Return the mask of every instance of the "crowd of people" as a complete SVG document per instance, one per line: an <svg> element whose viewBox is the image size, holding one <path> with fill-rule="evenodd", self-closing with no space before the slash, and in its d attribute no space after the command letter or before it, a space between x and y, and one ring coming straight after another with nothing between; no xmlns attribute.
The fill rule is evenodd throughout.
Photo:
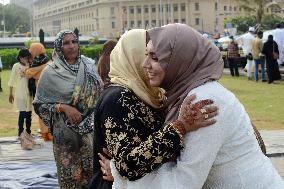
<svg viewBox="0 0 284 189"><path fill-rule="evenodd" d="M17 58L19 62L14 65L9 83L10 89L9 101L15 104L19 111L18 136L22 135L24 119L26 121L26 132L31 134L31 113L33 108L39 117L42 138L53 141L53 149L57 170L59 186L63 189L112 189L176 188L209 189L237 189L241 188L278 189L284 187L284 183L269 159L259 146L260 138L243 106L234 95L218 82L223 72L224 63L219 49L205 37L186 24L170 24L148 30L136 29L127 32L117 41L109 40L104 45L97 72L95 62L81 54L78 38L71 30L64 30L58 33L55 39L53 57L50 61L43 46L39 43L32 44L29 49L21 49ZM270 36L268 42L264 44L262 52L266 57L266 62L269 53L277 52L277 45ZM234 59L238 48L233 39L229 56L230 64L234 65ZM261 66L260 57L251 55ZM237 68L233 67L233 74L239 76ZM260 36L254 41L258 46Z"/></svg>
<svg viewBox="0 0 284 189"><path fill-rule="evenodd" d="M229 65L230 72L232 76L239 76L238 64L240 56L239 50L239 46L242 46L243 53L247 60L245 68L246 73L248 80L252 80L259 81L259 70L261 74L261 78L262 82L267 82L270 84L277 80L281 79L281 75L279 70L279 66L283 65L284 61L283 57L284 35L284 31L279 24L277 27L274 31L273 29L272 35L269 35L267 41L263 43L263 31L257 31L256 33L254 28L250 27L247 33L235 39L233 36L230 37L231 41L228 47L227 54L227 58ZM267 78L265 73L265 72L267 73Z"/></svg>

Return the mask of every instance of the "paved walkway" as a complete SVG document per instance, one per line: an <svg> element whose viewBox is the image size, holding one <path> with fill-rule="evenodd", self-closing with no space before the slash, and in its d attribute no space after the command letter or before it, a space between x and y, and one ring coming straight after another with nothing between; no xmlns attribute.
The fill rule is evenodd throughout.
<svg viewBox="0 0 284 189"><path fill-rule="evenodd" d="M282 177L284 180L284 130L273 130L269 131L265 130L261 130L260 132L264 141L265 145L266 145L267 153L275 167L278 171L279 173Z"/></svg>
<svg viewBox="0 0 284 189"><path fill-rule="evenodd" d="M19 143L15 137L9 137L5 138L0 138L0 189L11 189L34 188L58 189L58 185L56 175L56 168L53 155L52 148L52 142L44 142L42 147L38 146L37 149L28 151L22 150ZM267 152L272 162L284 180L284 130L275 130L271 131L263 130L260 131L267 148Z"/></svg>

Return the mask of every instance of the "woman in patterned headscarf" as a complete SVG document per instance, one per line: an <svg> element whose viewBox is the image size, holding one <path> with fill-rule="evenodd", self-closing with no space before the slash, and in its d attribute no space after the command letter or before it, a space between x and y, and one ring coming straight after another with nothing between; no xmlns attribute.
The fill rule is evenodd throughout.
<svg viewBox="0 0 284 189"><path fill-rule="evenodd" d="M95 70L95 64L85 57L80 55L78 40L76 36L72 31L64 30L57 34L54 44L57 55L53 63L49 64L44 70L40 79L34 102L35 111L43 120L45 124L49 127L53 135L54 151L55 160L57 165L58 179L60 187L66 189L74 188L75 189L87 187L92 176L92 161L93 155L92 151L93 113L97 98L100 94L102 87L102 82Z"/></svg>

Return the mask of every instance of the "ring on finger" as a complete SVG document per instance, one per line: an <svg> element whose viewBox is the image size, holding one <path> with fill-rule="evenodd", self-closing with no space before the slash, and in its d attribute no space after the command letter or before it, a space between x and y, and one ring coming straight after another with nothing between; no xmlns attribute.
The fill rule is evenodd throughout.
<svg viewBox="0 0 284 189"><path fill-rule="evenodd" d="M208 114L204 114L204 118L207 119L209 117Z"/></svg>
<svg viewBox="0 0 284 189"><path fill-rule="evenodd" d="M206 113L207 111L203 108L201 108L200 111L202 114Z"/></svg>

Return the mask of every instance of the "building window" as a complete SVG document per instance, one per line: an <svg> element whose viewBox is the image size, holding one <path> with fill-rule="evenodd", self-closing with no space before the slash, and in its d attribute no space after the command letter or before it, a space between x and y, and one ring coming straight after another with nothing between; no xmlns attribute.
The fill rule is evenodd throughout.
<svg viewBox="0 0 284 189"><path fill-rule="evenodd" d="M131 25L130 25L132 29L134 26L134 21L131 21Z"/></svg>
<svg viewBox="0 0 284 189"><path fill-rule="evenodd" d="M155 27L156 25L156 20L152 20L151 23L152 27Z"/></svg>
<svg viewBox="0 0 284 189"><path fill-rule="evenodd" d="M132 6L130 9L130 14L134 14L134 8Z"/></svg>
<svg viewBox="0 0 284 189"><path fill-rule="evenodd" d="M224 11L227 11L227 6L224 6Z"/></svg>
<svg viewBox="0 0 284 189"><path fill-rule="evenodd" d="M200 19L199 18L195 18L195 25L199 25L200 23Z"/></svg>
<svg viewBox="0 0 284 189"><path fill-rule="evenodd" d="M215 3L215 11L219 10L218 9L218 5L219 4Z"/></svg>
<svg viewBox="0 0 284 189"><path fill-rule="evenodd" d="M166 12L169 12L169 5L167 4L165 4L165 8Z"/></svg>
<svg viewBox="0 0 284 189"><path fill-rule="evenodd" d="M137 7L137 13L140 14L141 14L141 7Z"/></svg>
<svg viewBox="0 0 284 189"><path fill-rule="evenodd" d="M199 11L199 3L195 3L195 11Z"/></svg>
<svg viewBox="0 0 284 189"><path fill-rule="evenodd" d="M153 14L154 13L156 12L156 8L155 5L152 5L151 9Z"/></svg>
<svg viewBox="0 0 284 189"><path fill-rule="evenodd" d="M178 23L178 19L174 19L174 23Z"/></svg>
<svg viewBox="0 0 284 189"><path fill-rule="evenodd" d="M234 7L234 11L237 11L237 7Z"/></svg>
<svg viewBox="0 0 284 189"><path fill-rule="evenodd" d="M239 7L239 11L242 11L242 9L243 8Z"/></svg>
<svg viewBox="0 0 284 189"><path fill-rule="evenodd" d="M115 22L112 22L112 29L115 29Z"/></svg>
<svg viewBox="0 0 284 189"><path fill-rule="evenodd" d="M186 23L186 19L184 18L182 18L181 21L181 23L185 24Z"/></svg>
<svg viewBox="0 0 284 189"><path fill-rule="evenodd" d="M145 27L148 28L149 26L149 21L147 19L145 22Z"/></svg>
<svg viewBox="0 0 284 189"><path fill-rule="evenodd" d="M229 10L230 11L232 11L232 7L230 5Z"/></svg>
<svg viewBox="0 0 284 189"><path fill-rule="evenodd" d="M173 5L174 12L177 12L178 10L178 5L176 4Z"/></svg>
<svg viewBox="0 0 284 189"><path fill-rule="evenodd" d="M136 23L138 24L138 28L141 28L142 24L141 20L140 20Z"/></svg>
<svg viewBox="0 0 284 189"><path fill-rule="evenodd" d="M112 7L110 9L111 15L114 15L115 9L116 8Z"/></svg>
<svg viewBox="0 0 284 189"><path fill-rule="evenodd" d="M123 7L122 9L124 14L127 14L127 10L126 7Z"/></svg>
<svg viewBox="0 0 284 189"><path fill-rule="evenodd" d="M149 11L148 7L144 7L144 12L146 13L150 12Z"/></svg>
<svg viewBox="0 0 284 189"><path fill-rule="evenodd" d="M185 11L185 3L182 3L181 6L181 11Z"/></svg>

